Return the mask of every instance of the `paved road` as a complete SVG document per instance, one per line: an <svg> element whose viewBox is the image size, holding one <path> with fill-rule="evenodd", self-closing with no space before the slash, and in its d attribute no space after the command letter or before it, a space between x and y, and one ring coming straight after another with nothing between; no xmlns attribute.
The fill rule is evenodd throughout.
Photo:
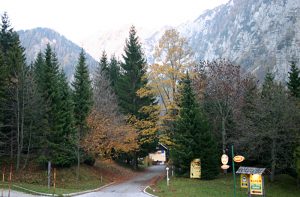
<svg viewBox="0 0 300 197"><path fill-rule="evenodd" d="M12 190L10 192L10 197L31 197L35 196L36 197L35 195L26 194L24 193ZM7 197L8 195L8 190L5 190L3 194L4 197ZM2 189L0 192L0 196L2 196Z"/></svg>
<svg viewBox="0 0 300 197"><path fill-rule="evenodd" d="M81 197L99 197L97 196L106 197L149 197L149 195L147 195L142 192L144 188L148 185L149 181L156 176L162 174L165 168L165 166L152 166L144 173L135 177L135 178L125 182L107 187L97 192L87 193L88 194L78 195Z"/></svg>

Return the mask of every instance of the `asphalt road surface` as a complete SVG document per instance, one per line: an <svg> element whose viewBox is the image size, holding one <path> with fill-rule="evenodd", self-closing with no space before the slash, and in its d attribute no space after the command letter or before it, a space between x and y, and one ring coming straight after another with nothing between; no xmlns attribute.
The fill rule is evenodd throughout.
<svg viewBox="0 0 300 197"><path fill-rule="evenodd" d="M10 197L31 197L35 196L36 197L35 195L27 194L20 192L12 190L10 192ZM7 191L9 190L5 190L4 192L3 190L3 196L6 197L7 197L9 192ZM0 193L0 196L2 196L2 190Z"/></svg>
<svg viewBox="0 0 300 197"><path fill-rule="evenodd" d="M148 185L150 180L156 176L160 175L161 174L165 171L165 166L161 165L157 165L159 166L151 166L146 172L141 174L134 178L125 182L118 184L112 185L101 190L100 191L79 195L77 196L84 197L135 197L148 197L150 196L144 193L143 192L144 188Z"/></svg>

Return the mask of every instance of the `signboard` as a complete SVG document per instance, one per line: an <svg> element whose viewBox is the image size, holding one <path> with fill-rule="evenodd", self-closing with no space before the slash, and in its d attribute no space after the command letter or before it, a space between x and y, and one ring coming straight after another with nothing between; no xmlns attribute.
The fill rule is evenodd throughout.
<svg viewBox="0 0 300 197"><path fill-rule="evenodd" d="M240 187L243 188L248 188L248 175L246 174L241 174L240 177Z"/></svg>
<svg viewBox="0 0 300 197"><path fill-rule="evenodd" d="M238 162L237 163L244 161L245 158L243 156L239 155L238 155L233 158L234 162Z"/></svg>
<svg viewBox="0 0 300 197"><path fill-rule="evenodd" d="M225 170L229 168L231 166L227 165L223 165L222 164L221 169Z"/></svg>
<svg viewBox="0 0 300 197"><path fill-rule="evenodd" d="M200 159L195 159L191 162L190 171L190 178L201 178L201 163Z"/></svg>
<svg viewBox="0 0 300 197"><path fill-rule="evenodd" d="M221 157L221 161L223 165L226 165L228 162L228 156L225 154L224 153Z"/></svg>
<svg viewBox="0 0 300 197"><path fill-rule="evenodd" d="M250 174L250 194L257 195L263 195L263 184L262 175L258 174Z"/></svg>

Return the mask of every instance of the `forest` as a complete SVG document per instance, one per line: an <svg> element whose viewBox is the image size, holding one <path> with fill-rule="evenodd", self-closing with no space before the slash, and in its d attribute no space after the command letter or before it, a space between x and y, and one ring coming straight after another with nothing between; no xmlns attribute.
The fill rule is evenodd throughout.
<svg viewBox="0 0 300 197"><path fill-rule="evenodd" d="M174 29L167 29L155 47L155 64L148 65L134 25L130 29L128 38L125 42L123 55L120 61L116 56L107 57L104 50L95 73L90 73L84 50L79 53L73 81L68 81L52 47L49 43L46 49L38 53L34 62L28 65L25 56L25 49L21 44L17 33L11 26L6 12L2 17L0 38L0 164L13 164L16 171L26 168L29 162L33 161L45 169L49 160L55 167L66 168L77 164L78 174L81 163L93 164L96 159L107 158L131 165L134 168L138 168L139 160L155 150L158 142L162 143L170 147L170 161L179 175L188 175L190 162L195 158L202 158L203 179L215 179L220 172L220 156L224 153L228 153L230 145L234 145L237 154L245 156L247 166L266 167L270 173L270 178L273 182L276 174L289 174L297 179L300 185L300 71L296 61L290 61L290 70L287 74L287 82L277 81L274 74L267 70L264 81L259 81L250 73L245 73L239 66L226 59L196 62L187 40Z"/></svg>

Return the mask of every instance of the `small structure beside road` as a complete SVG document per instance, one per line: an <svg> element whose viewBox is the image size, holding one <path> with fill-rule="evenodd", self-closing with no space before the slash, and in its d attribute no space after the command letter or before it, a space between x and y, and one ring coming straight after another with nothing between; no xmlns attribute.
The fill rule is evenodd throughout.
<svg viewBox="0 0 300 197"><path fill-rule="evenodd" d="M161 165L165 164L168 160L169 154L169 150L166 145L162 144L163 143L158 143L158 147L157 145L156 150L154 153L149 153L149 158L153 160L156 164L161 164Z"/></svg>

